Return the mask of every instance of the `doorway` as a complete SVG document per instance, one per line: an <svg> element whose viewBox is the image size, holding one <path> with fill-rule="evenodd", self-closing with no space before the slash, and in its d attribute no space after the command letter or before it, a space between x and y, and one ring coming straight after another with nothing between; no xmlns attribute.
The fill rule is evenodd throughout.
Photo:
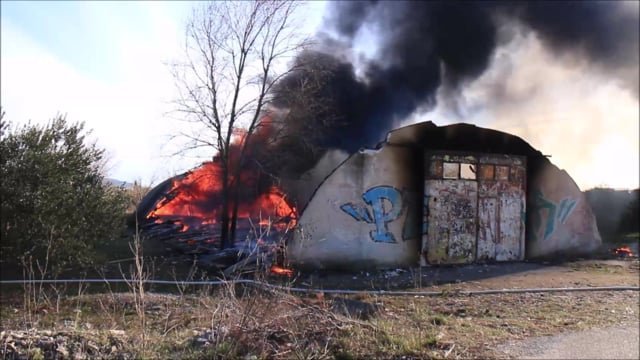
<svg viewBox="0 0 640 360"><path fill-rule="evenodd" d="M429 264L459 264L492 261L511 261L524 259L525 210L526 206L526 158L519 156L495 154L465 154L450 152L436 152L430 151L425 153L424 208L422 251L421 262Z"/></svg>

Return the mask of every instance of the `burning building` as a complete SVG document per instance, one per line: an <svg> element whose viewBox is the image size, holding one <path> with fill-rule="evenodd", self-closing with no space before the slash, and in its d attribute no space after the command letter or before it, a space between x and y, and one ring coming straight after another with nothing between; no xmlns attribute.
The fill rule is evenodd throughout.
<svg viewBox="0 0 640 360"><path fill-rule="evenodd" d="M569 175L552 164L544 155L516 136L467 124L461 124L439 127L429 121L391 131L384 142L375 149L360 150L341 163L321 184L302 212L294 235L287 247L291 261L301 266L328 268L344 267L351 268L452 264L492 261L511 261L568 254L584 254L595 250L601 243L594 216L581 191Z"/></svg>
<svg viewBox="0 0 640 360"><path fill-rule="evenodd" d="M299 196L297 200L287 197L287 187L272 187L239 203L238 240L273 241L284 236L288 239L286 250L290 262L301 267L324 268L370 268L400 266L455 264L490 261L513 261L566 254L583 254L595 250L601 243L594 216L581 191L568 174L554 166L544 155L516 136L467 124L459 124L439 127L429 121L394 130L376 148L357 151L331 170L321 160L318 164L328 175L318 184L314 180L298 181L297 187L315 188L312 197ZM193 253L215 252L220 191L215 162L209 162L191 172L172 178L157 186L140 205L139 211L147 221L142 226L147 235L172 244L174 248Z"/></svg>
<svg viewBox="0 0 640 360"><path fill-rule="evenodd" d="M269 117L266 129L277 128L278 138L269 133L258 134L251 157L237 179L245 191L239 200L237 241L252 233L255 241L286 237L288 259L299 266L319 268L357 268L468 263L482 261L509 261L590 252L601 244L594 216L580 189L566 172L557 168L539 151L517 136L468 124L441 126L426 122L389 131L410 117L427 113L446 102L462 120L465 114L455 110L463 90L484 74L493 62L501 64L498 50L528 34L559 59L579 60L594 72L606 74L638 97L638 3L556 1L552 2L474 2L361 1L331 3L316 45L299 53L291 69L273 88L269 109L284 116ZM221 188L216 178L219 167L215 157L211 163L158 185L138 206L144 233L160 241L167 241L185 251L207 251L216 246ZM545 87L515 86L516 92L499 79L487 85L488 102L516 106L529 100L531 95ZM355 43L368 36L376 40L367 54L357 53ZM508 64L507 73L520 64ZM590 127L585 122L575 126Z"/></svg>

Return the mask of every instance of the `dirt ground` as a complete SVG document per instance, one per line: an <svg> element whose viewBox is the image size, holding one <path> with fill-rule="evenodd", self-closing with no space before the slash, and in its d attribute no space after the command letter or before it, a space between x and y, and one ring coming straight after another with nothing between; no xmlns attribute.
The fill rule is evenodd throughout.
<svg viewBox="0 0 640 360"><path fill-rule="evenodd" d="M339 273L317 272L299 274L293 279L271 276L267 280L296 287L439 291L439 296L388 296L362 293L342 296L327 294L298 294L287 291L262 291L251 288L228 286L167 293L151 289L143 296L126 292L86 293L79 287L76 295L50 298L49 302L24 303L30 294L0 292L0 358L18 359L37 358L188 358L194 359L227 358L337 358L452 359L537 357L542 358L609 358L618 356L601 345L595 346L597 353L575 350L571 338L578 336L593 346L587 334L623 334L610 337L610 342L622 341L622 359L632 355L637 338L628 328L639 325L640 299L638 291L614 291L463 295L455 291L489 289L611 286L638 286L640 282L640 264L637 258L579 260L557 263L526 262L367 272Z"/></svg>
<svg viewBox="0 0 640 360"><path fill-rule="evenodd" d="M446 285L462 290L551 287L640 286L640 279L638 273L638 258L622 259L578 260L561 263L535 262L502 263L494 264L473 264L464 266L432 267L353 272L324 272L320 271L299 274L293 281L293 286L313 288L365 290L369 289L390 290L405 290Z"/></svg>
<svg viewBox="0 0 640 360"><path fill-rule="evenodd" d="M511 341L497 348L510 356L520 358L537 359L640 359L639 343L640 335L638 330L640 325L637 321L629 323L597 329L570 332L552 336L535 337L520 341Z"/></svg>

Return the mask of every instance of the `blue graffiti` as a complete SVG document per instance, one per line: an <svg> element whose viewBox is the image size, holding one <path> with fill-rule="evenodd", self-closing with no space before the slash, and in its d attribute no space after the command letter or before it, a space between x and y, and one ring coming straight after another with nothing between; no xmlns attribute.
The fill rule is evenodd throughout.
<svg viewBox="0 0 640 360"><path fill-rule="evenodd" d="M373 219L368 210L365 206L361 205L356 205L351 203L347 203L340 206L343 211L351 216L358 221L362 221L366 223L373 223Z"/></svg>
<svg viewBox="0 0 640 360"><path fill-rule="evenodd" d="M373 211L376 230L370 233L373 240L379 242L387 242L394 243L395 241L393 234L388 231L387 223L392 221L398 218L402 211L402 194L397 190L392 187L386 186L380 186L368 190L368 191L363 194L363 198L366 203L372 207ZM387 211L385 211L384 201L385 199L391 204L391 208Z"/></svg>
<svg viewBox="0 0 640 360"><path fill-rule="evenodd" d="M555 230L556 223L564 224L575 207L578 202L574 199L566 198L562 200L557 204L544 198L544 196L541 191L536 190L532 199L532 211L533 209L532 218L533 228L538 229L542 222L542 218L540 211L545 209L548 211L546 225L544 230L543 239L547 239Z"/></svg>
<svg viewBox="0 0 640 360"><path fill-rule="evenodd" d="M375 224L375 230L370 232L371 239L377 242L396 243L394 235L388 231L388 223L394 221L401 215L403 208L403 197L400 191L390 186L379 186L368 189L362 196L363 200L371 209L371 214L367 207L350 203L343 204L340 208L346 213L358 221L362 221L371 224ZM388 202L390 206L385 206L385 202Z"/></svg>
<svg viewBox="0 0 640 360"><path fill-rule="evenodd" d="M576 204L576 200L570 199L563 199L560 203L559 205L558 218L561 223L564 224L574 208Z"/></svg>

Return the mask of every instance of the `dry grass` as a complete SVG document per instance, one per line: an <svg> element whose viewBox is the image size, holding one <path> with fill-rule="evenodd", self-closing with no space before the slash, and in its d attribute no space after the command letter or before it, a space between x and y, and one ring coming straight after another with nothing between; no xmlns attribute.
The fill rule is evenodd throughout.
<svg viewBox="0 0 640 360"><path fill-rule="evenodd" d="M136 297L133 293L85 295L62 299L58 312L51 308L42 308L35 312L28 323L20 314L22 310L18 301L4 298L2 309L2 323L0 328L5 332L18 330L39 329L31 335L41 335L43 330L55 333L82 335L97 343L107 341L116 334L126 346L120 352L134 357L163 358L170 356L174 358L224 358L251 355L261 358L320 358L329 356L331 342L346 325L354 321L332 313L323 301L298 298L288 294L249 291L243 294L236 294L235 288L229 287L215 292L181 296L146 293L144 313L145 323L141 322Z"/></svg>
<svg viewBox="0 0 640 360"><path fill-rule="evenodd" d="M619 323L625 321L638 321L638 293L634 292L613 293L516 294L463 297L456 296L431 298L392 298L384 299L385 312L373 322L380 333L358 332L345 345L355 358L374 353L379 356L410 355L418 357L481 358L500 357L493 349L501 342L533 336L557 334L562 331L574 330Z"/></svg>
<svg viewBox="0 0 640 360"><path fill-rule="evenodd" d="M130 293L113 293L64 297L57 308L43 307L35 310L30 318L23 316L19 296L2 298L0 351L6 356L13 354L11 346L16 347L18 353L54 357L64 350L93 357L130 358L269 358L394 358L404 356L420 358L439 358L500 357L494 348L503 341L630 321L638 321L638 292L611 292L467 296L417 297L355 297L361 300L379 305L379 313L366 321L346 317L331 310L331 299L320 296L301 297L289 294L251 290L230 286L216 290L204 289L200 294L174 295L147 293L144 305L145 322L141 322L135 295ZM68 339L62 350L45 346L37 338L46 335ZM32 340L21 347L16 338L21 336Z"/></svg>
<svg viewBox="0 0 640 360"><path fill-rule="evenodd" d="M177 287L172 295L149 292L140 280L147 278L144 262L138 262L129 277L136 280L127 284L128 292L120 293L109 290L99 294L87 294L87 284L78 285L77 290L50 288L38 288L38 302L25 303L25 294L33 295L33 289L0 293L0 352L3 358L162 358L199 359L246 358L250 359L399 358L487 358L506 357L495 348L506 341L627 322L639 322L639 293L631 291L619 292L541 293L462 296L456 290L475 288L479 284L465 283L439 286L423 289L443 291L445 295L434 297L409 296L401 297L376 297L364 294L348 298L370 304L378 311L366 320L347 317L337 304L346 303L322 295L302 296L230 285L215 288L203 287L196 290ZM553 273L570 280L573 273L592 278L606 275L609 280L623 281L631 273L638 277L636 268L577 263L568 265L573 271ZM547 273L546 282L555 277ZM133 252L137 257L142 258L138 250Z"/></svg>

